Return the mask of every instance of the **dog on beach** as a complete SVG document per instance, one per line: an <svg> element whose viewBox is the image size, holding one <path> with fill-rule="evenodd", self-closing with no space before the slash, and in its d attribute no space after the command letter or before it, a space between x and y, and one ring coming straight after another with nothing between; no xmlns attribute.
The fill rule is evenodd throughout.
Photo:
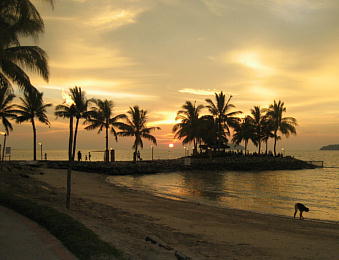
<svg viewBox="0 0 339 260"><path fill-rule="evenodd" d="M294 219L299 209L300 215L300 219L304 219L304 217L302 215L304 211L307 212L309 212L309 208L308 208L304 205L301 203L296 203L295 206Z"/></svg>

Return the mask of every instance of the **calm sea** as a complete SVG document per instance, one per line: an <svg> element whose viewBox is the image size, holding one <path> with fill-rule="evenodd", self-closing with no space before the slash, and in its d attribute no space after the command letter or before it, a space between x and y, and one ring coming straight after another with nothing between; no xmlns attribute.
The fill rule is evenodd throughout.
<svg viewBox="0 0 339 260"><path fill-rule="evenodd" d="M157 195L173 199L193 201L216 206L240 209L263 213L290 216L294 214L294 205L297 201L303 203L310 208L310 212L303 214L308 218L324 220L339 221L339 151L294 151L293 154L296 158L307 160L324 160L325 168L306 170L247 172L225 171L216 172L212 171L176 172L132 177L130 176L116 176L108 178L110 182L134 189L148 191Z"/></svg>
<svg viewBox="0 0 339 260"><path fill-rule="evenodd" d="M339 221L339 151L292 151L288 154L303 160L324 161L325 168L314 169L310 170L246 172L226 171L212 171L176 172L133 177L129 176L119 176L109 177L109 181L119 185L125 186L135 189L151 192L157 195L173 199L194 201L216 206L241 209L265 213L289 216L293 215L294 202L302 202L312 210L304 215L309 218L324 220ZM157 148L153 149L153 159L160 159L177 158L184 156L185 152L183 148ZM49 160L67 160L67 150L44 150L43 155L46 151ZM32 160L32 150L12 150L12 160ZM90 152L92 161L103 161L103 152L98 150L82 150L83 158ZM124 150L116 150L116 160L131 160L133 151L129 149ZM152 152L149 147L140 153L144 160L151 160ZM40 159L40 150L37 157Z"/></svg>

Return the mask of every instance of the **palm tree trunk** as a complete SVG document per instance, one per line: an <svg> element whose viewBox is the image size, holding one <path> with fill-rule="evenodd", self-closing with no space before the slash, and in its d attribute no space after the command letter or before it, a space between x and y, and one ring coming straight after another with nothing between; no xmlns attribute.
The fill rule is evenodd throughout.
<svg viewBox="0 0 339 260"><path fill-rule="evenodd" d="M4 138L3 147L2 151L2 155L1 162L4 162L5 156L5 151L6 143L7 133L5 133Z"/></svg>
<svg viewBox="0 0 339 260"><path fill-rule="evenodd" d="M274 134L274 156L276 156L276 150L277 136L277 131L275 131Z"/></svg>
<svg viewBox="0 0 339 260"><path fill-rule="evenodd" d="M193 139L193 143L194 147L193 152L193 156L196 156L197 154L197 143L196 139Z"/></svg>
<svg viewBox="0 0 339 260"><path fill-rule="evenodd" d="M34 120L32 117L31 121L33 130L33 160L36 161L36 129Z"/></svg>
<svg viewBox="0 0 339 260"><path fill-rule="evenodd" d="M108 139L108 128L109 128L106 124L106 143L105 158L105 162L109 162L109 157L108 142L109 144Z"/></svg>
<svg viewBox="0 0 339 260"><path fill-rule="evenodd" d="M75 157L76 151L77 134L78 130L79 118L76 118L76 123L74 135L73 148L73 150L72 155L73 153L73 158Z"/></svg>
<svg viewBox="0 0 339 260"><path fill-rule="evenodd" d="M73 140L73 116L70 116L69 134L69 147L68 151L69 155L69 161L70 161L74 160L74 155L72 151L73 145L72 146Z"/></svg>
<svg viewBox="0 0 339 260"><path fill-rule="evenodd" d="M68 151L69 155L69 162L67 172L67 182L66 201L66 208L69 209L70 209L71 194L71 181L72 167L72 163L74 160L74 155L72 151L73 145L72 147L73 137L73 116L70 116L70 124L69 131L70 129L69 138L69 147Z"/></svg>
<svg viewBox="0 0 339 260"><path fill-rule="evenodd" d="M259 140L258 145L258 154L262 153L261 152L261 140Z"/></svg>
<svg viewBox="0 0 339 260"><path fill-rule="evenodd" d="M247 150L248 140L245 140L245 156L247 154Z"/></svg>
<svg viewBox="0 0 339 260"><path fill-rule="evenodd" d="M137 157L138 149L138 145L136 145L133 158L134 162L137 162Z"/></svg>

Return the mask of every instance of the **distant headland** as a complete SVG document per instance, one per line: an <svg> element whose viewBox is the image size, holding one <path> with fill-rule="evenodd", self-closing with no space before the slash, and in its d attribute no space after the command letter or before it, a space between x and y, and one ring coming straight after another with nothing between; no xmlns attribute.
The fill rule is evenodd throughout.
<svg viewBox="0 0 339 260"><path fill-rule="evenodd" d="M321 147L320 150L339 150L339 144L331 144L333 145L329 145Z"/></svg>

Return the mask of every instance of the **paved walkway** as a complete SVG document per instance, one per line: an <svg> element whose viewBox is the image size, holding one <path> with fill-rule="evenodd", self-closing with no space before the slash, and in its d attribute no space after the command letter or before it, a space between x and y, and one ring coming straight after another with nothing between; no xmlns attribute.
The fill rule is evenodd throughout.
<svg viewBox="0 0 339 260"><path fill-rule="evenodd" d="M7 208L0 206L0 260L16 260L20 259L31 260L46 260L44 259L53 260L75 260L76 258L53 236L47 231L37 224L29 219Z"/></svg>

